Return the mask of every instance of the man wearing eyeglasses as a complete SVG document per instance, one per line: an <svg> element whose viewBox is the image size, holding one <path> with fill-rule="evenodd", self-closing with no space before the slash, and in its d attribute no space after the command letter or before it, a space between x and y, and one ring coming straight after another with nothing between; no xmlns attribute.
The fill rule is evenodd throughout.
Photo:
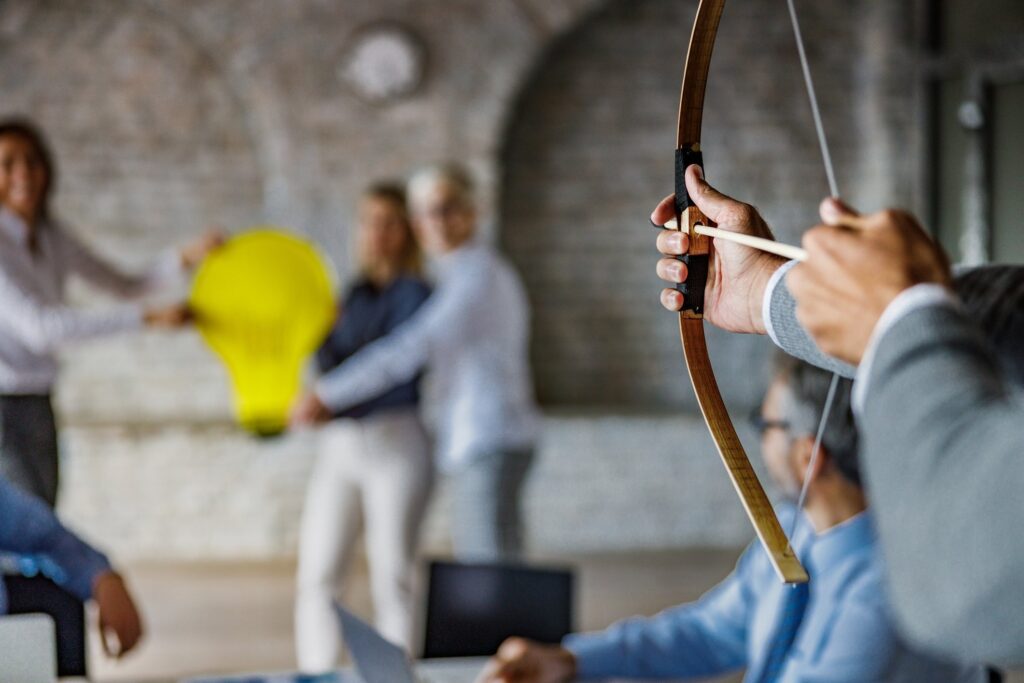
<svg viewBox="0 0 1024 683"><path fill-rule="evenodd" d="M1024 420L1024 265L1001 265L963 271L953 278L944 252L909 213L893 209L858 218L840 202L829 197L820 204L822 224L805 232L808 260L800 264L717 239L706 294L705 320L732 332L766 334L787 353L856 380L854 402L863 436L861 457L886 562L891 601L904 636L923 647L956 658L987 661L1017 668L1024 663L1024 592L1021 588L1024 542L1019 530L1022 511ZM688 195L706 216L728 230L771 239L771 229L754 208L716 190L694 165L686 171ZM687 235L676 231L660 231L658 276L673 284L687 281L687 268L673 257L688 253ZM667 197L653 210L651 221L660 226L674 216L674 198ZM684 304L680 292L665 288L660 299L673 312ZM842 228L852 219L860 229Z"/></svg>
<svg viewBox="0 0 1024 683"><path fill-rule="evenodd" d="M857 456L857 435L850 406L850 381L841 382L815 467L808 472L818 421L831 379L830 373L792 359L780 357L775 377L754 420L760 431L762 453L770 476L787 500L796 500L806 475L810 477L807 497L791 543L810 574L810 584L799 586L781 584L761 546L756 541L747 548L730 576L696 602L672 608L652 617L627 619L599 633L571 635L559 646L542 645L519 639L506 640L479 679L480 683L558 683L575 679L638 678L678 679L715 676L746 668L745 681L914 682L979 682L989 680L983 667L940 661L908 647L895 631L884 586L882 562L860 478ZM780 516L787 530L796 511L791 506Z"/></svg>

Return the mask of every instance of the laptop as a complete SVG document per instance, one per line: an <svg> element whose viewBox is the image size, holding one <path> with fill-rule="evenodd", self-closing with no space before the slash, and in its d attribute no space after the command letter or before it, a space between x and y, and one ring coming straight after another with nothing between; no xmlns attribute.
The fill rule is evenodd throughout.
<svg viewBox="0 0 1024 683"><path fill-rule="evenodd" d="M239 676L189 678L186 683L353 683L356 676L363 683L468 683L476 679L485 662L474 660L439 663L443 666L422 665L433 669L430 677L417 676L407 655L403 649L389 642L372 627L335 602L336 615L342 627L343 637L354 662L355 673L346 671L330 672L318 675L308 675L293 673L281 673L247 674ZM3 683L7 683L6 679L0 678Z"/></svg>
<svg viewBox="0 0 1024 683"><path fill-rule="evenodd" d="M414 673L411 662L403 649L388 641L371 626L337 603L334 604L335 609L341 624L343 639L352 657L355 668L364 683L430 683L422 679L418 679Z"/></svg>
<svg viewBox="0 0 1024 683"><path fill-rule="evenodd" d="M508 636L519 636L543 643L556 644L572 631L573 601L573 573L562 568L474 563L470 564L436 561L430 564L424 651L424 659L491 656Z"/></svg>
<svg viewBox="0 0 1024 683"><path fill-rule="evenodd" d="M55 624L51 617L44 614L26 614L22 615L0 617L0 681L7 683L54 683L57 679Z"/></svg>

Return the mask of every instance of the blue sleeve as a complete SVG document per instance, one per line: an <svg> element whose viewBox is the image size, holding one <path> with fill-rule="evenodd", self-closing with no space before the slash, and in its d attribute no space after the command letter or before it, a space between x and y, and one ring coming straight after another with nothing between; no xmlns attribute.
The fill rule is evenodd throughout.
<svg viewBox="0 0 1024 683"><path fill-rule="evenodd" d="M95 578L112 568L105 556L84 542L63 526L52 511L40 500L18 489L4 478L0 476L0 550L21 554L37 554L47 556L62 570L62 586L83 601L91 598Z"/></svg>
<svg viewBox="0 0 1024 683"><path fill-rule="evenodd" d="M650 618L633 618L620 622L601 632L568 636L562 644L576 656L578 678L583 679L620 677L633 678L672 678L712 676L739 669L747 664L748 630L754 604L754 594L750 585L755 549L752 545L746 551L730 576L696 602L667 610Z"/></svg>

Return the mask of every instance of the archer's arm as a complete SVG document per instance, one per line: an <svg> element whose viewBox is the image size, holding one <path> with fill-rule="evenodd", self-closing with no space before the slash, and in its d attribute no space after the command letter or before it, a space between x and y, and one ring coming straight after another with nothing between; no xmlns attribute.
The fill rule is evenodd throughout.
<svg viewBox="0 0 1024 683"><path fill-rule="evenodd" d="M873 344L873 356L859 371L861 432L867 482L888 568L891 595L898 623L912 639L932 650L962 659L1012 665L1024 662L1024 593L1020 588L1020 569L1024 564L1024 540L1019 531L1024 512L1024 466L1020 457L1024 438L1024 401L1008 386L995 357L972 322L950 302L938 302L914 309L895 322Z"/></svg>
<svg viewBox="0 0 1024 683"><path fill-rule="evenodd" d="M767 284L763 298L763 317L767 334L785 352L811 364L848 378L854 377L856 368L822 352L803 326L796 319L796 302L786 284L786 273L797 263L791 260L777 270Z"/></svg>

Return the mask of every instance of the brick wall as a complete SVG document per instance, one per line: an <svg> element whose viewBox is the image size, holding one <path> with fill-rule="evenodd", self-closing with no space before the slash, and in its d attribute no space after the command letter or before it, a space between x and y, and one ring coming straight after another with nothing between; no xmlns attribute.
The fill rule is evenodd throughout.
<svg viewBox="0 0 1024 683"><path fill-rule="evenodd" d="M534 308L535 330L533 352L540 396L548 403L696 409L681 361L675 324L658 306L652 230L646 218L657 201L671 191L680 77L695 3L638 0L610 4L565 38L555 42L519 100L503 148L502 240L526 279ZM817 204L828 190L785 5L774 0L727 4L709 76L702 140L708 178L722 190L757 205L782 240L794 241L816 218ZM803 3L803 23L842 194L869 206L914 196L914 156L902 145L913 145L913 91L897 45L907 44L899 29L907 23L899 11L880 9L881 2ZM763 367L769 347L760 340L713 332L709 338L729 405L750 407L759 401L763 386ZM584 257L586 268L568 262Z"/></svg>
<svg viewBox="0 0 1024 683"><path fill-rule="evenodd" d="M671 317L657 309L648 209L670 186L673 131L681 58L695 3L681 0L350 1L288 0L10 0L0 5L0 83L3 111L29 113L51 134L61 168L58 212L102 252L135 267L211 223L234 229L264 221L289 226L323 243L343 278L351 272L348 229L358 191L371 178L404 174L417 164L443 158L462 158L480 178L485 219L524 273L535 310L537 383L549 412L540 463L526 500L533 547L541 551L739 543L750 534L693 407ZM123 558L272 557L290 555L313 446L307 434L258 443L231 428L225 373L193 333L125 335L70 349L59 389L65 459L64 516ZM730 192L751 197L789 240L811 220L824 183L783 6L773 0L753 0L727 8L712 73L705 127L708 175ZM800 4L843 188L868 206L916 194L913 89L909 87L911 21L902 8L866 1ZM359 26L381 19L402 20L423 38L429 54L426 84L415 96L383 108L359 101L336 77L338 63ZM713 356L729 402L740 419L760 395L768 346L763 341L713 334ZM445 547L444 493L428 522L431 548ZM567 263L581 249L569 239L589 233L590 265ZM75 300L89 306L106 303L93 292L76 287Z"/></svg>

